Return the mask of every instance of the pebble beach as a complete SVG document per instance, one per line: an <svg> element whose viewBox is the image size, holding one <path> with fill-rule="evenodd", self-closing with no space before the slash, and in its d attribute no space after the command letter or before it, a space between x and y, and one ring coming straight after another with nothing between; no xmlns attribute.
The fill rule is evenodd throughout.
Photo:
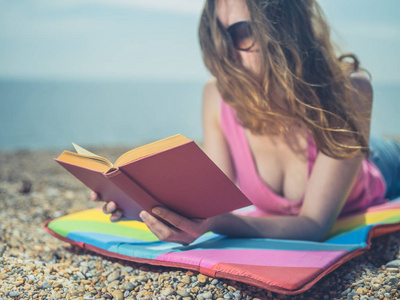
<svg viewBox="0 0 400 300"><path fill-rule="evenodd" d="M221 299L352 299L356 300L391 299L400 299L400 232L391 234L374 239L371 249L364 254L348 262L321 280L307 292L292 296L282 295L235 281L211 278L195 272L179 269L153 266L123 261L102 256L65 243L58 240L45 231L43 225L48 220L81 210L98 206L89 200L89 190L52 160L62 152L38 151L27 151L7 152L0 152L0 300L13 299L177 299L185 300ZM129 149L119 148L101 148L90 150L112 160Z"/></svg>

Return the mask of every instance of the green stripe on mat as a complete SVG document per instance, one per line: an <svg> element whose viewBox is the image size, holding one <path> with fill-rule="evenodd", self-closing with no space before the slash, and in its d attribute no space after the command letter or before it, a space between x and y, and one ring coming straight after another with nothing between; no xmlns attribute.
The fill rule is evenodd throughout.
<svg viewBox="0 0 400 300"><path fill-rule="evenodd" d="M125 226L121 226L115 223L111 224L102 222L90 221L66 220L56 220L48 223L48 228L61 236L66 237L68 233L81 231L90 232L102 233L107 234L129 238L140 240L148 242L158 241L158 239L152 232L147 230L133 229Z"/></svg>

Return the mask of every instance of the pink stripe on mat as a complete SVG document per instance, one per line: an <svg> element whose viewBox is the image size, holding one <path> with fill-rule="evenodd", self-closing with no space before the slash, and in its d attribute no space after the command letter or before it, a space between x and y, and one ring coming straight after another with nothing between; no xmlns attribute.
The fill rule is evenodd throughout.
<svg viewBox="0 0 400 300"><path fill-rule="evenodd" d="M249 249L243 250L235 250L219 249L217 250L191 250L183 252L171 252L163 254L157 257L158 260L195 265L205 268L211 268L213 265L221 263L237 263L250 265L261 266L288 267L320 268L325 269L329 267L341 257L349 252L345 250L317 251L294 251L272 250L253 250Z"/></svg>
<svg viewBox="0 0 400 300"><path fill-rule="evenodd" d="M394 200L381 205L373 206L368 208L366 212L368 213L381 211L386 210L390 210L399 209L400 207L400 200Z"/></svg>

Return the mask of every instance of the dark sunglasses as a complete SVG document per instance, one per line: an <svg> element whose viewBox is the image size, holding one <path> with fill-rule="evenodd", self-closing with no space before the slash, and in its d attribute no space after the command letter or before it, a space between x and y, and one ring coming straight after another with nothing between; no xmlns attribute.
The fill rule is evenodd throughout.
<svg viewBox="0 0 400 300"><path fill-rule="evenodd" d="M241 21L243 22L238 22L229 26L226 30L229 35L234 48L241 51L245 51L249 50L254 46L255 42L251 26L251 22L249 21Z"/></svg>

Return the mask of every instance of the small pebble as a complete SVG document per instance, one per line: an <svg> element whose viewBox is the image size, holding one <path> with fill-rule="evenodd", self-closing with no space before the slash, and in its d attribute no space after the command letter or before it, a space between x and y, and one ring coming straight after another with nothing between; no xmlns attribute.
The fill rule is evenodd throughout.
<svg viewBox="0 0 400 300"><path fill-rule="evenodd" d="M177 294L183 297L185 297L189 296L189 293L184 289L178 289L177 292Z"/></svg>
<svg viewBox="0 0 400 300"><path fill-rule="evenodd" d="M197 277L197 280L201 283L206 283L208 280L208 276L201 274L200 273Z"/></svg>
<svg viewBox="0 0 400 300"><path fill-rule="evenodd" d="M229 292L224 295L224 299L232 299L233 297L233 293L231 292Z"/></svg>
<svg viewBox="0 0 400 300"><path fill-rule="evenodd" d="M348 288L342 292L341 295L341 296L345 296L350 293L351 289L352 288Z"/></svg>
<svg viewBox="0 0 400 300"><path fill-rule="evenodd" d="M385 265L388 267L395 268L399 268L400 266L400 260L394 260L389 262Z"/></svg>
<svg viewBox="0 0 400 300"><path fill-rule="evenodd" d="M13 291L9 292L8 296L12 298L15 298L20 296L22 294L18 291Z"/></svg>
<svg viewBox="0 0 400 300"><path fill-rule="evenodd" d="M185 276L180 280L184 283L189 284L191 283L191 278L190 277L186 275L187 276Z"/></svg>
<svg viewBox="0 0 400 300"><path fill-rule="evenodd" d="M399 281L399 279L395 277L391 277L390 279L389 277L389 282L393 284L397 284Z"/></svg>
<svg viewBox="0 0 400 300"><path fill-rule="evenodd" d="M35 276L31 275L28 275L28 279L34 281L35 280Z"/></svg>
<svg viewBox="0 0 400 300"><path fill-rule="evenodd" d="M107 281L110 282L112 282L116 280L120 277L120 273L119 271L115 271L111 273L107 276Z"/></svg>
<svg viewBox="0 0 400 300"><path fill-rule="evenodd" d="M129 282L127 283L123 286L123 288L124 290L131 291L135 288L135 285L133 283Z"/></svg>
<svg viewBox="0 0 400 300"><path fill-rule="evenodd" d="M175 290L171 288L168 288L164 289L162 292L161 290L161 294L168 296L174 294L175 292Z"/></svg>
<svg viewBox="0 0 400 300"><path fill-rule="evenodd" d="M117 300L122 300L124 299L124 295L123 295L122 291L118 290L114 290L116 291L112 292L112 296Z"/></svg>

